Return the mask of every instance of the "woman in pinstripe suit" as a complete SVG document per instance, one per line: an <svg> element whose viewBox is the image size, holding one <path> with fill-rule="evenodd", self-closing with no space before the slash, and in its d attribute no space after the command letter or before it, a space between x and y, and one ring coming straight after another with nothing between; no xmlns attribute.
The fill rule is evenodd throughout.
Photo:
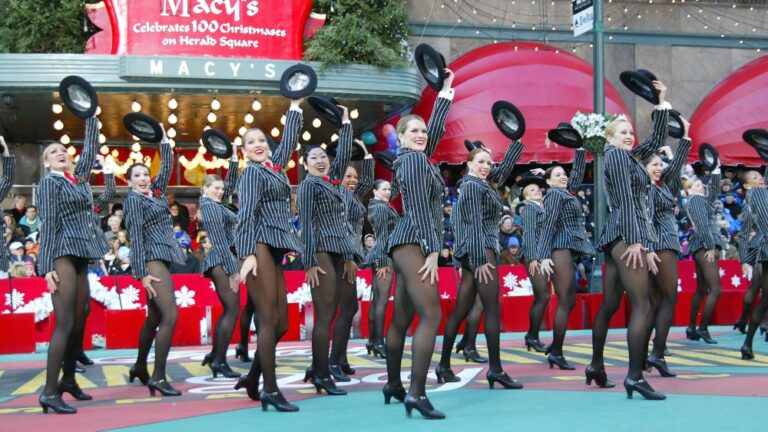
<svg viewBox="0 0 768 432"><path fill-rule="evenodd" d="M238 195L240 206L237 216L239 223L235 238L236 252L243 262L240 272L241 279L245 282L250 300L253 302L258 323L258 336L257 347L249 373L239 379L235 389L245 387L250 399L261 400L263 411L270 405L279 411L298 411L298 407L287 402L277 385L275 370L275 346L288 328L288 311L282 260L286 252L302 250L292 223L291 204L291 188L284 170L296 148L303 119L301 107L302 98L291 101L286 117L282 140L272 154L266 135L259 129L248 130L243 136L243 151L248 163L238 182ZM260 394L258 389L259 377L263 373L264 385Z"/></svg>
<svg viewBox="0 0 768 432"><path fill-rule="evenodd" d="M226 354L240 308L240 296L239 292L240 280L237 258L233 252L235 232L237 225L237 216L221 203L228 200L237 183L238 158L235 151L230 161L225 181L216 175L206 175L203 179L202 194L199 201L202 223L205 228L213 249L206 255L203 268L203 274L212 280L223 309L215 325L212 352L204 358L203 365L209 364L215 379L218 373L228 378L238 378L242 374L232 371L226 361Z"/></svg>
<svg viewBox="0 0 768 432"><path fill-rule="evenodd" d="M0 136L0 145L3 149L2 154L3 173L0 179L0 202L2 202L12 188L15 176L15 157L11 155L7 144L2 136ZM0 248L0 270L4 272L8 272L9 264L8 250L3 244ZM0 232L4 233L6 228L4 219L0 219Z"/></svg>
<svg viewBox="0 0 768 432"><path fill-rule="evenodd" d="M323 148L314 146L307 148L304 155L304 164L307 174L297 190L297 200L301 227L301 237L304 247L302 258L306 274L306 281L312 288L312 298L315 309L315 323L312 334L312 366L307 369L304 381L311 379L318 392L324 389L328 395L346 395L346 391L337 388L330 374L328 359L328 348L331 324L342 297L353 293L346 293L353 285L344 282L342 278L353 279L356 269L355 261L361 260L356 242L352 239L351 228L348 223L346 202L340 188L340 174L345 173L351 153L352 137L352 128L349 118L347 108L339 105L343 113L336 158L331 166Z"/></svg>
<svg viewBox="0 0 768 432"><path fill-rule="evenodd" d="M697 289L691 301L690 320L689 325L686 329L686 337L691 340L703 340L709 344L717 344L708 331L708 324L722 290L719 272L718 259L725 246L716 223L716 216L717 210L715 205L719 200L721 173L718 165L712 172L709 184L705 187L699 179L691 179L685 182L684 189L688 198L686 209L694 230L691 236L688 250L694 259L697 279ZM701 303L706 294L706 300L698 330L696 326L696 319L701 308Z"/></svg>
<svg viewBox="0 0 768 432"><path fill-rule="evenodd" d="M365 256L362 243L363 229L366 213L366 209L360 201L369 193L373 185L374 160L368 152L363 142L355 139L355 144L362 148L365 155L362 164L362 176L358 176L357 169L348 165L341 183L343 187L339 189L344 199L346 211L347 223L351 229L350 234L357 250L356 256L361 257ZM341 292L339 314L334 323L332 345L329 363L329 369L331 374L336 381L348 381L352 380L346 375L356 372L349 366L346 355L348 342L353 318L358 310L358 302L356 284L357 268L353 269L346 270L346 276L342 281L343 286ZM353 256L346 256L345 262L355 261ZM358 264L362 264L362 260Z"/></svg>
<svg viewBox="0 0 768 432"><path fill-rule="evenodd" d="M605 373L603 353L609 321L619 306L622 294L622 286L627 290L633 313L630 318L627 333L629 356L629 370L623 384L629 398L636 390L647 399L665 399L664 395L655 391L644 379L642 369L647 349L648 331L651 322L652 310L650 298L650 278L644 263L646 249L650 240L655 240L655 231L652 225L647 192L650 182L646 171L640 161L656 151L666 139L669 104L665 101L666 87L660 81L654 81L654 86L659 92L660 105L655 107L658 111L655 117L652 135L634 149L635 138L632 126L626 118L620 117L609 124L606 129L606 138L604 176L609 215L598 245L605 253L606 269L604 276L604 298L593 327L593 355L591 363L585 371L587 385L594 380L600 388L615 387Z"/></svg>
<svg viewBox="0 0 768 432"><path fill-rule="evenodd" d="M386 404L393 397L404 402L407 416L416 408L424 417L438 419L446 418L443 413L434 409L425 393L426 378L441 317L440 301L437 286L437 262L441 244L442 217L441 202L444 186L437 164L430 160L444 132L445 122L453 97L453 72L446 68L443 87L438 95L428 126L419 116L409 115L400 118L396 128L400 145L400 153L394 164L395 180L394 186L402 193L404 213L389 238L389 254L393 260L397 278L404 281L403 289L395 290L393 319L389 329L387 344L387 367L388 381L383 390ZM405 333L415 314L419 314L419 323L412 341L413 359L411 373L411 383L407 396L402 384L400 372Z"/></svg>
<svg viewBox="0 0 768 432"><path fill-rule="evenodd" d="M104 236L94 218L93 213L94 200L88 181L94 163L98 145L98 118L87 118L83 151L72 175L72 164L64 145L57 143L50 144L43 152L43 160L50 173L40 181L38 199L42 224L40 228L40 251L38 263L39 272L46 278L57 320L48 351L46 384L39 401L45 413L51 408L57 413L75 413L76 409L62 401L61 392L68 392L80 400L92 399L89 395L84 394L75 381L75 363L77 354L81 351L89 292L87 269L89 261L101 258L108 250ZM56 383L64 360L62 381Z"/></svg>
<svg viewBox="0 0 768 432"><path fill-rule="evenodd" d="M684 128L684 136L680 140L674 158L670 148L665 146L659 149L666 152L671 161L667 167L663 167L660 154L652 154L642 161L651 180L651 184L648 191L653 213L653 223L657 240L649 242L647 261L651 275L651 293L653 301L654 317L649 333L655 328L655 336L653 342L653 348L647 359L648 367L656 368L663 378L676 376L667 366L664 356L666 341L672 323L677 296L678 278L678 257L680 246L674 212L682 185L681 175L682 169L687 160L692 143L688 136L689 124L685 119L681 118Z"/></svg>
<svg viewBox="0 0 768 432"><path fill-rule="evenodd" d="M542 227L541 238L535 257L540 261L540 271L550 277L558 300L558 305L554 323L553 342L546 351L548 355L547 360L551 368L556 364L560 369L569 370L576 369L563 357L563 345L570 314L575 305L575 259L578 254L594 256L595 252L586 232L583 210L580 201L573 195L581 184L585 170L586 151L582 148L576 150L573 169L569 177L561 166L554 166L547 169L544 176L549 188L544 198L544 209L547 216Z"/></svg>
<svg viewBox="0 0 768 432"><path fill-rule="evenodd" d="M441 360L435 370L438 381L455 382L459 381L450 368L450 357L460 323L465 319L479 294L486 315L485 330L490 362L486 377L491 389L496 382L507 389L521 389L523 385L510 378L502 369L499 348L500 319L499 314L499 280L497 267L499 259L498 225L502 215L503 204L494 186L505 182L523 150L523 143L515 140L508 148L501 162L497 167L493 167L490 151L483 147L472 150L467 157L468 174L464 176L460 194L452 214L456 243L454 256L461 271L461 282L458 288L457 305L447 322L444 334Z"/></svg>
<svg viewBox="0 0 768 432"><path fill-rule="evenodd" d="M166 365L172 337L178 314L173 283L168 267L172 261L182 265L186 261L181 253L173 232L168 204L165 194L169 182L174 160L173 151L164 133L160 146L161 166L158 175L152 181L148 166L140 163L133 164L127 171L128 183L131 189L124 202L126 225L131 238L130 259L133 277L141 282L147 292L147 304L148 314L139 336L139 346L136 363L130 369L129 376L131 383L137 377L148 386L151 396L158 390L164 396L180 396L181 392L173 388L166 379ZM147 358L154 339L155 345L155 363L153 373L149 375L147 367Z"/></svg>
<svg viewBox="0 0 768 432"><path fill-rule="evenodd" d="M550 298L549 279L543 272L539 271L539 262L535 257L537 248L541 238L543 222L546 217L543 204L543 193L546 183L543 179L534 174L524 176L517 184L522 188L522 195L525 201L525 205L522 211L522 256L526 265L527 273L532 285L534 299L529 311L529 329L524 338L525 344L528 351L532 348L537 352L545 353L550 347L539 340L539 333L545 310Z"/></svg>

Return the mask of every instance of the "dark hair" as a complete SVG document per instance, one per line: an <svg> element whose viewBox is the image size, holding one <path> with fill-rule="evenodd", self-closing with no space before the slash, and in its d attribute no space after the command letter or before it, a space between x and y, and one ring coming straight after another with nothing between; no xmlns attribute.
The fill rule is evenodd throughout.
<svg viewBox="0 0 768 432"><path fill-rule="evenodd" d="M382 179L378 179L374 181L373 189L375 190L379 190L383 185L385 183L387 183L391 185L391 182Z"/></svg>
<svg viewBox="0 0 768 432"><path fill-rule="evenodd" d="M302 155L305 159L305 163L306 162L306 158L312 150L316 149L320 149L321 150L325 153L325 149L323 149L320 145L314 144L310 144L303 147L303 151Z"/></svg>
<svg viewBox="0 0 768 432"><path fill-rule="evenodd" d="M36 206L34 205L30 205L26 207L27 211L29 209L35 209L36 211L38 210Z"/></svg>
<svg viewBox="0 0 768 432"><path fill-rule="evenodd" d="M123 210L123 204L121 203L116 203L112 205L111 212L110 214L114 215L115 211L119 210Z"/></svg>
<svg viewBox="0 0 768 432"><path fill-rule="evenodd" d="M649 164L655 157L657 157L663 160L663 159L660 154L656 153L651 153L651 154L647 156L641 160L642 165L645 166Z"/></svg>
<svg viewBox="0 0 768 432"><path fill-rule="evenodd" d="M548 168L547 168L544 174L544 179L546 180L550 179L553 173L556 168L561 167L558 165L554 165Z"/></svg>
<svg viewBox="0 0 768 432"><path fill-rule="evenodd" d="M481 153L485 153L489 155L490 157L491 153L490 150L489 150L484 147L478 147L469 152L467 159L468 162L473 160L477 154Z"/></svg>
<svg viewBox="0 0 768 432"><path fill-rule="evenodd" d="M140 166L146 168L149 172L149 168L146 164L142 163L135 163L129 167L126 174L127 178L127 180L131 180L132 173L135 168Z"/></svg>

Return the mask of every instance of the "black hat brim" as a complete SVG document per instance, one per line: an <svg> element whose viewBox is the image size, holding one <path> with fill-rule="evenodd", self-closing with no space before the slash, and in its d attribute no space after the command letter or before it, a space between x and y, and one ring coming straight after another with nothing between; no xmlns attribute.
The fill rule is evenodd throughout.
<svg viewBox="0 0 768 432"><path fill-rule="evenodd" d="M636 71L625 71L620 74L620 81L632 92L655 105L659 105L659 93L653 86L652 81L655 76L648 71L642 70Z"/></svg>
<svg viewBox="0 0 768 432"><path fill-rule="evenodd" d="M207 151L221 159L227 159L231 157L233 153L233 146L228 136L218 129L211 128L203 132L202 139L203 145Z"/></svg>
<svg viewBox="0 0 768 432"><path fill-rule="evenodd" d="M357 145L353 144L351 152L351 161L358 161L363 159L365 155L362 149ZM333 142L326 147L326 152L329 156L336 157L339 140Z"/></svg>
<svg viewBox="0 0 768 432"><path fill-rule="evenodd" d="M668 125L667 123L668 133L669 137L676 139L682 138L684 134L684 128L680 112L670 108L668 116ZM654 109L651 114L652 119L655 119L658 111Z"/></svg>
<svg viewBox="0 0 768 432"><path fill-rule="evenodd" d="M466 149L467 149L469 153L478 148L485 148L484 144L479 140L473 141L465 140L464 143Z"/></svg>
<svg viewBox="0 0 768 432"><path fill-rule="evenodd" d="M516 185L520 188L522 195L522 191L526 187L531 184L536 184L542 188L546 188L547 184L545 180L538 176L525 176L519 180Z"/></svg>
<svg viewBox="0 0 768 432"><path fill-rule="evenodd" d="M299 99L311 95L316 89L318 80L314 69L307 65L303 64L297 64L290 67L282 74L280 82L280 92L284 97L292 99Z"/></svg>
<svg viewBox="0 0 768 432"><path fill-rule="evenodd" d="M768 130L764 129L750 129L741 134L744 141L755 149L761 157L766 161L768 161Z"/></svg>
<svg viewBox="0 0 768 432"><path fill-rule="evenodd" d="M394 162L397 156L391 151L385 151L381 152L374 153L374 158L380 165L389 170L392 171Z"/></svg>
<svg viewBox="0 0 768 432"><path fill-rule="evenodd" d="M309 104L317 113L322 118L338 128L342 127L342 111L337 107L338 102L333 98L321 96L311 96L307 99Z"/></svg>
<svg viewBox="0 0 768 432"><path fill-rule="evenodd" d="M155 143L162 141L163 133L159 123L152 117L146 114L138 112L139 113L129 113L124 117L123 122L126 129L133 135L146 142Z"/></svg>
<svg viewBox="0 0 768 432"><path fill-rule="evenodd" d="M419 71L426 81L429 86L436 91L442 90L445 75L444 71L446 64L443 56L428 44L421 44L416 47L414 55L415 62Z"/></svg>
<svg viewBox="0 0 768 432"><path fill-rule="evenodd" d="M583 147L583 139L577 130L569 125L562 125L557 128L549 130L547 136L550 141L562 146L569 148L577 149Z"/></svg>
<svg viewBox="0 0 768 432"><path fill-rule="evenodd" d="M86 119L92 117L95 113L98 107L98 97L96 92L88 81L79 76L72 75L66 77L60 82L59 89L59 93L62 101L73 114L82 119Z"/></svg>
<svg viewBox="0 0 768 432"><path fill-rule="evenodd" d="M511 140L518 140L524 135L526 126L524 117L521 112L516 106L509 102L503 101L498 101L493 104L491 111L493 120L495 125L505 136Z"/></svg>
<svg viewBox="0 0 768 432"><path fill-rule="evenodd" d="M712 171L718 165L719 161L719 153L712 144L704 143L699 147L698 153L702 166L705 170Z"/></svg>

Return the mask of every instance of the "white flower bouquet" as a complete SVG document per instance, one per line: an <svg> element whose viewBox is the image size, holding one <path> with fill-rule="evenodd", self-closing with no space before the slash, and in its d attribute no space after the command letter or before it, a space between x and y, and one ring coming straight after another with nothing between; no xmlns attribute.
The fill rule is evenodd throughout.
<svg viewBox="0 0 768 432"><path fill-rule="evenodd" d="M622 115L587 113L577 112L571 120L571 124L582 137L584 144L584 148L588 151L594 154L603 152L606 143L605 132L607 125L617 118L626 118Z"/></svg>

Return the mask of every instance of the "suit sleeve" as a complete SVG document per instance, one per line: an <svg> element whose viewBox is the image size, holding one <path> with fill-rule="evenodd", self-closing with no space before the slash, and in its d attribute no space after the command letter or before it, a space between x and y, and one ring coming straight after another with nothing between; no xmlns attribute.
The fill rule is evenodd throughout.
<svg viewBox="0 0 768 432"><path fill-rule="evenodd" d="M483 219L482 210L483 206L482 199L482 191L478 186L472 182L467 182L463 187L458 199L457 206L459 210L459 219L464 228L464 241L466 242L470 265L474 268L476 268L487 263L482 229L478 229L478 225ZM475 229L471 228L475 225Z"/></svg>
<svg viewBox="0 0 768 432"><path fill-rule="evenodd" d="M105 188L99 196L94 199L94 207L98 207L99 209L103 209L107 207L114 197L115 193L115 181L114 174L104 174Z"/></svg>
<svg viewBox="0 0 768 432"><path fill-rule="evenodd" d="M707 201L714 204L718 202L720 193L721 174L713 174L711 175L709 184L707 186Z"/></svg>
<svg viewBox="0 0 768 432"><path fill-rule="evenodd" d="M429 159L433 156L436 150L437 146L445 131L445 123L452 101L453 100L439 95L437 96L427 128L427 132L428 142L425 151Z"/></svg>
<svg viewBox="0 0 768 432"><path fill-rule="evenodd" d="M427 196L428 180L426 169L432 169L423 165L419 156L415 153L410 153L409 157L405 158L399 168L405 175L409 177L409 182L413 187L409 195L410 200L404 200L404 217L410 218L419 239L422 253L426 256L433 252L439 252L441 244L437 232L437 227L434 226L435 222L431 219L431 205Z"/></svg>
<svg viewBox="0 0 768 432"><path fill-rule="evenodd" d="M222 202L228 201L231 195L237 186L239 162L230 160L228 170L224 182L224 190L222 198Z"/></svg>
<svg viewBox="0 0 768 432"><path fill-rule="evenodd" d="M528 261L536 259L536 249L539 239L536 238L538 218L537 217L537 212L533 206L537 204L528 203L523 207L522 214L522 226L523 230L522 245L522 256L526 258Z"/></svg>
<svg viewBox="0 0 768 432"><path fill-rule="evenodd" d="M290 159L297 146L301 129L303 122L303 115L302 111L298 110L289 109L286 115L286 122L283 135L283 138L271 158L272 162L277 165L287 166Z"/></svg>
<svg viewBox="0 0 768 432"><path fill-rule="evenodd" d="M213 248L222 260L222 266L228 276L238 272L237 264L230 250L230 245L227 245L225 229L226 224L222 213L223 209L220 205L208 202L200 207L201 214Z"/></svg>
<svg viewBox="0 0 768 432"><path fill-rule="evenodd" d="M125 202L125 216L126 226L129 232L131 240L129 260L131 264L131 271L134 278L139 280L149 274L145 259L146 254L145 249L143 229L144 229L143 204L137 199L129 197Z"/></svg>
<svg viewBox="0 0 768 432"><path fill-rule="evenodd" d="M487 178L488 183L492 183L502 184L507 180L513 169L523 150L523 144L518 140L516 140L511 143L499 165L493 168Z"/></svg>
<svg viewBox="0 0 768 432"><path fill-rule="evenodd" d="M657 115L655 116L652 134L638 146L632 150L633 155L640 160L644 159L657 151L659 147L663 144L667 136L669 109L656 109Z"/></svg>
<svg viewBox="0 0 768 432"><path fill-rule="evenodd" d="M381 245L377 244L375 248L371 251L377 251L377 253L370 256L369 262L373 263L378 267L384 267L390 265L388 256L385 251L388 249L387 244L389 236L389 226L387 218L387 209L382 206L370 206L368 216L369 221L373 227L377 243L381 242Z"/></svg>
<svg viewBox="0 0 768 432"><path fill-rule="evenodd" d="M750 206L747 202L741 214L742 222L741 228L738 234L738 252L739 260L742 264L748 261L749 255L749 245L751 232L753 228L753 224Z"/></svg>
<svg viewBox="0 0 768 432"><path fill-rule="evenodd" d="M303 242L304 249L302 255L302 260L305 270L320 265L315 255L316 251L316 240L313 225L314 212L312 196L312 186L304 181L299 187L297 193L297 203L301 228L301 238Z"/></svg>
<svg viewBox="0 0 768 432"><path fill-rule="evenodd" d="M15 177L15 157L12 155L8 157L2 157L3 175L0 179L0 201L4 200L7 195L12 187Z"/></svg>
<svg viewBox="0 0 768 432"><path fill-rule="evenodd" d="M677 150L673 160L665 169L662 174L661 180L668 186L674 197L678 197L679 194L682 187L681 176L682 169L686 162L691 148L691 141L688 139L680 139Z"/></svg>
<svg viewBox="0 0 768 432"><path fill-rule="evenodd" d="M54 270L53 260L54 260L53 254L61 231L59 202L58 201L59 191L56 182L50 178L44 178L39 185L38 198L38 206L42 222L39 229L40 233L40 244L38 264L39 274L42 276Z"/></svg>
<svg viewBox="0 0 768 432"><path fill-rule="evenodd" d="M633 194L630 174L632 167L632 162L631 157L628 152L620 149L613 149L606 153L605 167L605 171L612 181L616 190L612 190L610 194L612 204L619 212L619 231L626 244L630 245L638 243L645 245L645 237L636 217L637 211L633 198Z"/></svg>
<svg viewBox="0 0 768 432"><path fill-rule="evenodd" d="M706 249L714 249L717 244L709 227L709 219L707 209L707 204L704 197L700 196L691 196L688 201L688 205L687 209L688 215L696 231L696 234L700 236Z"/></svg>
<svg viewBox="0 0 768 432"><path fill-rule="evenodd" d="M339 137L336 156L332 165L329 176L334 179L340 180L344 177L351 158L352 145L353 139L353 133L351 123L344 123L339 130Z"/></svg>
<svg viewBox="0 0 768 432"><path fill-rule="evenodd" d="M578 148L575 153L574 164L571 172L569 177L567 187L570 192L575 192L581 186L585 172L586 164L586 150L583 148Z"/></svg>
<svg viewBox="0 0 768 432"><path fill-rule="evenodd" d="M98 125L98 119L94 116L86 119L85 135L84 140L83 151L75 168L75 175L76 177L85 179L85 182L88 182L92 170L95 164L95 160L98 149L98 138L99 134Z"/></svg>
<svg viewBox="0 0 768 432"><path fill-rule="evenodd" d="M551 258L552 244L555 233L555 225L558 220L562 205L562 197L556 193L548 192L544 200L544 209L547 216L544 221L542 228L542 232L536 255L532 258L538 260Z"/></svg>
<svg viewBox="0 0 768 432"><path fill-rule="evenodd" d="M361 172L359 177L359 181L357 187L355 191L355 195L361 199L365 197L373 188L374 176L374 161L373 157L363 158Z"/></svg>
<svg viewBox="0 0 768 432"><path fill-rule="evenodd" d="M162 141L160 144L161 167L159 172L152 183L152 189L158 189L164 194L169 183L171 174L173 169L174 161L173 149L170 147L170 143L167 141Z"/></svg>
<svg viewBox="0 0 768 432"><path fill-rule="evenodd" d="M252 167L247 167L238 183L238 195L240 208L237 214L238 220L238 225L235 237L235 243L237 254L240 259L244 259L250 255L257 255L256 241L259 228L256 218L260 211L261 204L261 200L259 188L259 175L258 168Z"/></svg>

